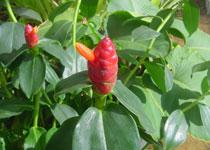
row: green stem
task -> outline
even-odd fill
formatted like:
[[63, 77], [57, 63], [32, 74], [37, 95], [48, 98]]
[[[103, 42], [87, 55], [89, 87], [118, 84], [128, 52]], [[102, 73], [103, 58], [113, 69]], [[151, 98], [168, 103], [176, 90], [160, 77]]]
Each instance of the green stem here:
[[77, 20], [79, 12], [79, 8], [81, 3], [81, 0], [77, 0], [77, 3], [76, 8], [74, 13], [73, 26], [73, 32], [72, 37], [73, 45], [75, 48], [76, 42], [76, 32]]
[[0, 68], [0, 82], [8, 98], [11, 98], [12, 96], [12, 95], [8, 89], [7, 86], [7, 81], [3, 71], [3, 68]]
[[94, 98], [95, 96], [95, 106], [99, 109], [103, 109], [106, 103], [106, 99], [107, 95], [104, 95], [96, 94], [96, 92]]
[[12, 10], [9, 0], [5, 0], [6, 5], [8, 12], [10, 16], [13, 21], [14, 22], [15, 22], [16, 24], [17, 20]]
[[210, 94], [210, 91], [207, 91], [205, 94], [201, 95], [198, 99], [194, 101], [189, 105], [182, 109], [183, 112], [186, 112], [196, 106], [199, 102], [200, 101], [204, 99], [205, 97], [206, 96]]
[[50, 105], [52, 105], [52, 103], [47, 94], [44, 90], [43, 93], [46, 100], [49, 104]]
[[[138, 69], [141, 64], [143, 64], [144, 60], [146, 59], [149, 54], [149, 52], [152, 48], [156, 40], [156, 38], [155, 38], [151, 40], [148, 47], [146, 51], [146, 53], [142, 59], [140, 59], [139, 63], [131, 70], [129, 74], [124, 81], [125, 86], [132, 77]], [[160, 32], [167, 22], [171, 17], [173, 15], [174, 11], [170, 12], [172, 13], [169, 13], [159, 26], [156, 31], [159, 32]]]
[[35, 94], [34, 107], [34, 116], [33, 125], [34, 127], [38, 127], [38, 123], [39, 115], [40, 103], [39, 105], [40, 102], [41, 92], [37, 92], [39, 93], [36, 95]]

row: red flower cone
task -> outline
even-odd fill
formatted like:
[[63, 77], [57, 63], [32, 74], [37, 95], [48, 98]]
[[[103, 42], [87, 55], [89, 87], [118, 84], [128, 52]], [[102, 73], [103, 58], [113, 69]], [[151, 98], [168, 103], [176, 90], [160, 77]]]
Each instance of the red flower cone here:
[[29, 48], [34, 48], [38, 43], [39, 37], [38, 39], [37, 31], [38, 31], [37, 27], [33, 27], [29, 24], [28, 23], [25, 27], [25, 32], [24, 36], [25, 34], [25, 39], [27, 44]]
[[89, 49], [80, 43], [76, 43], [76, 47], [80, 54], [84, 56], [88, 61], [88, 73], [89, 77], [93, 84], [97, 92], [101, 94], [106, 94], [110, 93], [117, 80], [118, 64], [118, 57], [116, 53], [115, 48], [113, 43], [109, 37], [106, 37], [100, 41], [94, 50], [94, 51], [89, 50]]

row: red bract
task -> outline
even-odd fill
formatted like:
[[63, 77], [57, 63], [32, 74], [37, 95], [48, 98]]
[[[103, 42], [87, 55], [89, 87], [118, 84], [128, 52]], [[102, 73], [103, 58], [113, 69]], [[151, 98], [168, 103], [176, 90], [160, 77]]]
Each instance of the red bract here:
[[37, 31], [37, 27], [33, 27], [29, 24], [28, 23], [25, 27], [25, 39], [27, 44], [29, 48], [31, 48], [35, 47], [38, 43], [39, 37], [38, 39]]
[[[110, 93], [112, 89], [115, 84], [117, 78], [118, 66], [118, 57], [116, 53], [114, 45], [109, 37], [105, 37], [105, 38], [101, 40], [95, 49], [93, 55], [94, 53], [94, 59], [90, 61], [89, 59], [88, 64], [88, 71], [89, 77], [93, 84], [96, 90], [101, 94], [106, 94]], [[79, 43], [77, 43], [76, 47], [77, 49], [80, 53], [81, 55], [81, 47]], [[86, 59], [88, 54], [92, 55], [91, 52], [86, 52], [84, 56], [84, 54], [82, 54]], [[85, 49], [86, 51], [88, 50], [86, 49]]]

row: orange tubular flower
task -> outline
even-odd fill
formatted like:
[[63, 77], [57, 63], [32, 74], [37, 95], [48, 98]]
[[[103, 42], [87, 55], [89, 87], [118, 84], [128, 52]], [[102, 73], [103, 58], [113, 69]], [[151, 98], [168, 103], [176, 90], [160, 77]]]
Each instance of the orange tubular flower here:
[[110, 93], [112, 89], [115, 84], [117, 78], [118, 66], [118, 57], [116, 53], [114, 45], [109, 37], [105, 37], [105, 38], [101, 40], [94, 50], [94, 51], [91, 50], [82, 44], [77, 42], [76, 47], [77, 51], [88, 60], [88, 73], [89, 77], [93, 84], [96, 90], [101, 94], [106, 94]]

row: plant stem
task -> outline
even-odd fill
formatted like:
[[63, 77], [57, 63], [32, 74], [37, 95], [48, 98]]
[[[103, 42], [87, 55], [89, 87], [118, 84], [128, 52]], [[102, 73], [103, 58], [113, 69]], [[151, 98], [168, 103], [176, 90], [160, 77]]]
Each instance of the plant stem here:
[[40, 106], [39, 101], [40, 103], [41, 92], [37, 92], [39, 93], [36, 95], [35, 94], [34, 107], [34, 116], [33, 125], [34, 127], [38, 127], [39, 112]]
[[96, 93], [95, 96], [95, 106], [99, 109], [103, 109], [106, 103], [106, 99], [107, 95], [101, 95]]
[[9, 0], [5, 0], [6, 5], [8, 12], [10, 16], [13, 21], [13, 22], [17, 23], [17, 20], [12, 10]]
[[77, 20], [79, 12], [79, 8], [81, 3], [81, 0], [77, 0], [76, 8], [74, 13], [73, 26], [73, 30], [72, 37], [73, 45], [75, 48], [76, 42], [76, 32]]
[[49, 104], [50, 105], [52, 105], [52, 103], [47, 94], [44, 90], [43, 93], [46, 100]]
[[8, 89], [7, 87], [7, 83], [6, 78], [3, 71], [3, 68], [0, 68], [0, 82], [2, 86], [3, 87], [6, 94], [9, 99], [10, 97], [11, 99], [12, 95]]
[[[135, 73], [141, 64], [143, 64], [144, 60], [146, 59], [149, 54], [149, 52], [152, 48], [156, 40], [156, 38], [155, 38], [151, 40], [148, 47], [146, 51], [146, 53], [143, 58], [139, 60], [139, 62], [131, 71], [125, 80], [124, 81], [125, 86], [132, 77]], [[166, 17], [161, 23], [157, 29], [157, 30], [155, 31], [160, 32], [167, 22], [171, 17], [173, 15], [174, 11], [173, 11], [169, 13]]]

